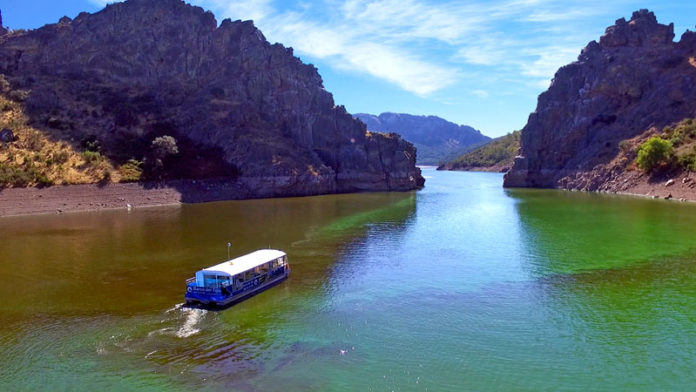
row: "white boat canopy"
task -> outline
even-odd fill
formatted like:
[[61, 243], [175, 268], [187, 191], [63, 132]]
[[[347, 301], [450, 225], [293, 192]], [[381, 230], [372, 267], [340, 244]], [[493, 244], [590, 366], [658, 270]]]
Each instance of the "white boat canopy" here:
[[286, 253], [275, 249], [262, 249], [224, 262], [217, 265], [206, 268], [200, 271], [211, 275], [226, 275], [233, 276], [252, 269], [256, 267], [282, 257], [287, 255]]

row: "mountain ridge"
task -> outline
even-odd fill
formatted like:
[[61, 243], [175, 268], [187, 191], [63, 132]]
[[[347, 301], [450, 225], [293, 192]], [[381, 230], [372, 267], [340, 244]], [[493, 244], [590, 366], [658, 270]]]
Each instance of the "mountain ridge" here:
[[418, 152], [418, 164], [431, 164], [436, 165], [450, 160], [470, 150], [491, 140], [488, 136], [483, 135], [480, 131], [469, 126], [456, 124], [437, 116], [429, 115], [414, 115], [402, 113], [385, 112], [378, 115], [374, 115], [366, 113], [356, 113], [352, 116], [364, 122], [368, 130], [397, 133], [416, 147]]

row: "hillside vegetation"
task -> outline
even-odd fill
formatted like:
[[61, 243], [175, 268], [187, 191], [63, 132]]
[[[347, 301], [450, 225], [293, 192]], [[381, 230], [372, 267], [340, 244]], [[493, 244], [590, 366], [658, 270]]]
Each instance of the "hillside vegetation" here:
[[4, 90], [0, 97], [0, 130], [10, 130], [14, 136], [14, 141], [0, 142], [0, 187], [20, 187], [59, 184], [73, 184], [94, 183], [102, 181], [117, 181], [124, 177], [98, 152], [78, 148], [65, 141], [53, 140], [40, 131], [28, 124], [28, 119], [18, 101], [22, 99], [22, 91], [9, 91], [7, 84], [3, 82]]
[[[622, 153], [630, 159], [635, 157], [634, 165], [648, 173], [656, 173], [675, 170], [688, 171], [686, 172], [696, 171], [696, 120], [688, 118], [670, 126], [664, 127], [661, 132], [653, 129], [638, 138], [622, 141], [619, 145]], [[647, 140], [643, 140], [648, 136]]]
[[518, 151], [520, 146], [520, 131], [515, 131], [504, 136], [494, 139], [487, 144], [463, 155], [452, 161], [438, 167], [438, 170], [468, 170], [491, 171], [503, 172], [508, 170], [511, 166]]

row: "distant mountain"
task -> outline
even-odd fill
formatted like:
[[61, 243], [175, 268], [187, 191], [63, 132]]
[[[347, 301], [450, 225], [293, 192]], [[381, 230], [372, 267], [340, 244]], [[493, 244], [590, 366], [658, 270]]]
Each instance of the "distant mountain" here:
[[491, 172], [506, 172], [512, 165], [520, 146], [520, 131], [516, 131], [495, 139], [485, 145], [480, 147], [461, 156], [452, 161], [438, 167], [438, 170], [488, 171]]
[[395, 132], [411, 143], [417, 148], [417, 163], [435, 165], [453, 160], [466, 152], [486, 143], [492, 139], [470, 126], [456, 124], [435, 116], [417, 116], [408, 114], [390, 113], [383, 113], [378, 116], [362, 113], [358, 113], [353, 115], [366, 124], [368, 130], [380, 132]]

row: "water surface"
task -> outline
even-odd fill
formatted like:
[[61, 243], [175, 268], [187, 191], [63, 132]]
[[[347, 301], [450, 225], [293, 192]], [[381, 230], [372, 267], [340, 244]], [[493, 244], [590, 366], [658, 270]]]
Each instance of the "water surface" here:
[[[692, 389], [696, 384], [696, 205], [626, 197], [541, 190], [502, 190], [500, 174], [425, 171], [428, 186], [420, 192], [361, 194], [227, 202], [144, 209], [0, 219], [0, 390], [125, 390], [354, 391], [569, 390], [637, 390]], [[196, 270], [226, 259], [228, 240], [235, 255], [270, 246], [288, 251], [293, 275], [281, 285], [220, 313], [182, 308], [185, 279]]]

